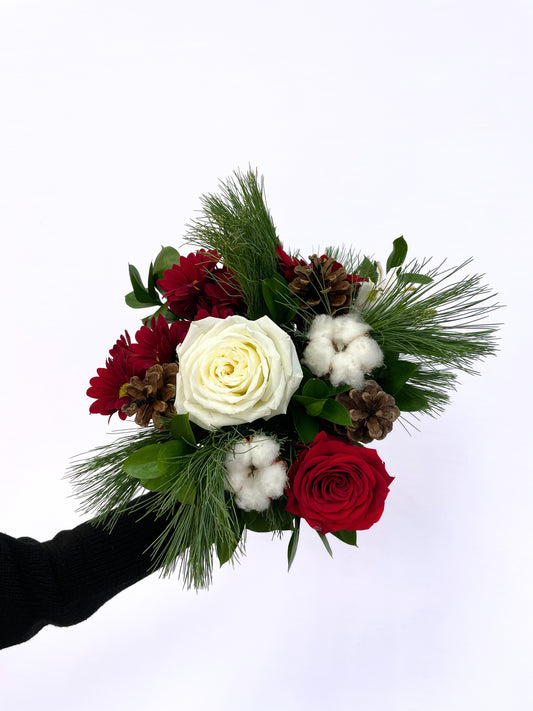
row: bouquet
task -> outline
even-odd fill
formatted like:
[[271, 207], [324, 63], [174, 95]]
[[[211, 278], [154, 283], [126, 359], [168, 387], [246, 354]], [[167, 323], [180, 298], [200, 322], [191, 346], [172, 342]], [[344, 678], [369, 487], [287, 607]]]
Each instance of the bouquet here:
[[186, 587], [209, 587], [216, 555], [221, 565], [244, 553], [247, 531], [287, 534], [289, 568], [295, 556], [302, 519], [315, 530], [331, 554], [329, 535], [355, 546], [358, 533], [380, 521], [392, 479], [375, 449], [367, 446], [388, 436], [396, 424], [411, 425], [420, 414], [437, 415], [447, 403], [459, 370], [474, 373], [473, 363], [495, 352], [495, 326], [482, 320], [498, 306], [479, 275], [461, 275], [470, 260], [456, 267], [432, 266], [429, 259], [406, 263], [407, 245], [403, 237], [396, 238], [385, 264], [341, 245], [307, 257], [284, 249], [266, 204], [263, 182], [251, 169], [221, 183], [219, 192], [202, 197], [200, 216], [188, 225], [187, 242], [197, 250], [182, 256], [171, 245], [160, 249], [144, 281], [136, 267], [128, 267], [133, 290], [126, 297], [126, 303], [134, 309], [151, 309], [133, 339], [126, 331], [114, 344], [104, 365], [90, 381], [91, 413], [134, 419], [137, 426], [72, 465], [71, 477], [87, 511], [96, 511], [105, 525], [112, 527], [116, 517], [142, 489], [152, 492], [149, 507], [167, 524], [151, 551], [155, 565], [168, 574], [178, 567]]

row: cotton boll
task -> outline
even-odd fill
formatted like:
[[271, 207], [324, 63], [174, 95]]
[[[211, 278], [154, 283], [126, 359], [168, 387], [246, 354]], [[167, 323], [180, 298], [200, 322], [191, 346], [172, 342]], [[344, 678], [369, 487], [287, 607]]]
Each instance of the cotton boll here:
[[239, 441], [226, 456], [226, 464], [227, 490], [233, 491], [235, 495], [234, 502], [240, 508], [247, 511], [263, 511], [268, 508], [271, 498], [276, 498], [282, 495], [286, 484], [286, 467], [285, 463], [278, 461], [280, 450], [279, 444], [274, 438], [263, 435], [258, 435], [250, 439]]
[[252, 510], [260, 512], [266, 510], [270, 503], [270, 498], [264, 493], [260, 479], [254, 476], [249, 478], [248, 484], [238, 492], [235, 497], [235, 502], [238, 507], [246, 511], [252, 511]]
[[312, 340], [307, 346], [304, 352], [302, 360], [308, 367], [314, 375], [321, 376], [325, 375], [329, 372], [332, 358], [335, 352], [331, 340], [321, 337]]
[[334, 331], [333, 340], [338, 347], [342, 348], [357, 338], [367, 333], [370, 327], [355, 314], [346, 314], [338, 317], [334, 319]]
[[360, 366], [359, 360], [354, 358], [352, 354], [347, 350], [335, 354], [332, 365], [332, 370], [330, 374], [331, 385], [336, 386], [342, 383], [350, 385], [354, 388], [358, 389], [362, 388], [364, 381], [364, 371]]
[[275, 462], [261, 471], [261, 482], [264, 493], [270, 498], [278, 498], [283, 495], [287, 482], [287, 468], [285, 462]]
[[260, 435], [255, 437], [254, 437], [250, 445], [251, 464], [258, 469], [262, 469], [269, 466], [279, 455], [279, 445], [276, 440], [265, 436]]
[[232, 470], [227, 467], [226, 470], [226, 482], [225, 489], [232, 492], [237, 493], [243, 489], [247, 482], [249, 470], [245, 471], [241, 470]]
[[227, 471], [231, 470], [233, 472], [248, 472], [252, 465], [252, 456], [249, 444], [245, 439], [240, 442], [236, 443], [233, 449], [227, 453], [225, 464]]
[[333, 339], [334, 329], [334, 319], [330, 316], [324, 314], [320, 314], [314, 318], [309, 330], [308, 335], [309, 339], [321, 338], [325, 338], [329, 340]]
[[354, 340], [346, 348], [345, 352], [349, 354], [363, 372], [369, 372], [375, 368], [383, 364], [383, 354], [379, 346], [375, 340], [369, 337], [361, 337]]

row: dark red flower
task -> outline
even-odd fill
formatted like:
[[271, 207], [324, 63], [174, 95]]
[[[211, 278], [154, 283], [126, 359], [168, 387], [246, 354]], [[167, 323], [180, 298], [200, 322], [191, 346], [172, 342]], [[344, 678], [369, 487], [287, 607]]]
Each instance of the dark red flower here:
[[288, 471], [289, 486], [286, 492], [288, 500], [285, 510], [305, 519], [313, 528], [322, 533], [344, 530], [354, 531], [367, 529], [379, 520], [384, 510], [384, 503], [389, 491], [389, 486], [393, 480], [386, 471], [383, 463], [375, 450], [356, 446], [320, 431], [309, 446], [304, 449]]
[[294, 269], [297, 266], [303, 266], [307, 264], [306, 261], [298, 258], [292, 257], [283, 250], [281, 244], [278, 244], [276, 248], [276, 253], [279, 258], [279, 262], [278, 269], [288, 283], [295, 279]]
[[120, 351], [124, 351], [128, 354], [131, 353], [131, 338], [126, 330], [124, 335], [121, 335], [109, 352], [112, 358], [116, 357], [116, 356]]
[[137, 362], [140, 367], [147, 369], [156, 364], [170, 363], [176, 361], [176, 348], [184, 339], [188, 331], [190, 323], [189, 321], [176, 321], [170, 324], [160, 313], [157, 318], [152, 318], [149, 326], [143, 325], [135, 335], [136, 342], [131, 345], [131, 358]]
[[199, 250], [199, 251], [180, 258], [180, 262], [164, 272], [163, 278], [158, 281], [159, 286], [164, 290], [164, 296], [168, 303], [169, 308], [178, 316], [185, 319], [193, 319], [196, 313], [199, 299], [204, 295], [205, 286], [216, 267], [219, 257], [216, 251]]
[[362, 283], [370, 280], [368, 277], [360, 277], [355, 274], [347, 274], [346, 277], [347, 281], [351, 282], [353, 286], [353, 296], [357, 295]]
[[90, 407], [90, 412], [111, 416], [117, 411], [121, 420], [126, 419], [127, 415], [121, 412], [122, 405], [129, 403], [130, 399], [125, 393], [124, 389], [134, 375], [144, 379], [145, 370], [140, 364], [135, 362], [129, 355], [127, 349], [118, 347], [113, 357], [107, 359], [105, 368], [97, 368], [97, 375], [90, 380], [90, 386], [86, 394], [95, 400]]
[[212, 280], [207, 282], [204, 289], [204, 296], [200, 297], [199, 302], [203, 308], [210, 310], [214, 308], [218, 309], [220, 313], [224, 313], [224, 317], [235, 314], [242, 315], [246, 313], [246, 304], [241, 290], [233, 274], [226, 266], [215, 270], [212, 274]]

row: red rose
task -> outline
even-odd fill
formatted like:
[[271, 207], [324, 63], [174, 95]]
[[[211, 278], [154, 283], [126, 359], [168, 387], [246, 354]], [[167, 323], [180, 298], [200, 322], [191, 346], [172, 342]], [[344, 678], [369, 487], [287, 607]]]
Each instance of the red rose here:
[[383, 512], [385, 501], [393, 478], [388, 475], [383, 463], [375, 450], [351, 445], [344, 441], [320, 432], [288, 470], [289, 486], [286, 492], [288, 498], [287, 511], [305, 519], [311, 526], [323, 534], [334, 531], [367, 529], [379, 520]]

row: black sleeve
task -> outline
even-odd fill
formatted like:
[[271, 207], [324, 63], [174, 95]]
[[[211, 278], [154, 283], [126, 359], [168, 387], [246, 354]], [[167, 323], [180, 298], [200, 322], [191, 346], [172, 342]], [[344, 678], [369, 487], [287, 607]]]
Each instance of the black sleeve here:
[[91, 522], [81, 524], [72, 530], [59, 532], [51, 541], [40, 543], [30, 538], [16, 539], [0, 533], [0, 649], [26, 641], [48, 624], [59, 626], [73, 625], [86, 619], [107, 601], [124, 589], [147, 576], [154, 568], [148, 549], [165, 527], [164, 521], [146, 513], [145, 507], [151, 495], [138, 499], [142, 506], [121, 514], [111, 533]]

